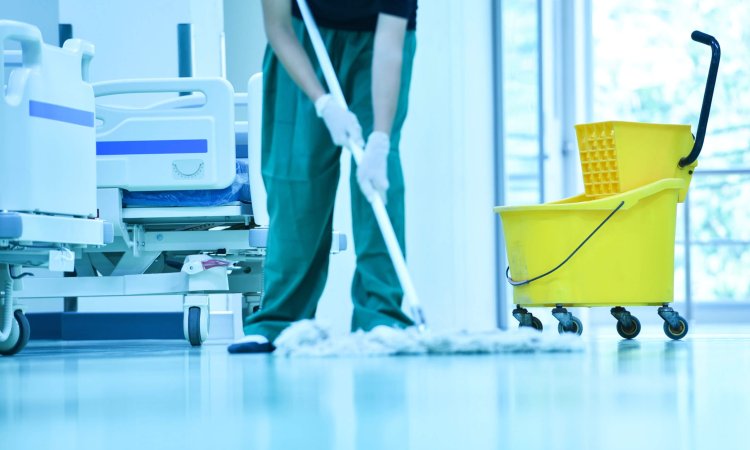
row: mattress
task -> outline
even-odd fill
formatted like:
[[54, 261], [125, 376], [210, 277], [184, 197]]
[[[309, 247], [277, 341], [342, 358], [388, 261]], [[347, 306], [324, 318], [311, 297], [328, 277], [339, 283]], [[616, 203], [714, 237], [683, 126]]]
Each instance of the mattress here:
[[231, 185], [223, 189], [203, 190], [163, 191], [134, 192], [123, 190], [123, 207], [197, 207], [220, 206], [238, 202], [251, 203], [248, 169], [248, 159], [238, 159], [236, 161], [236, 176]]

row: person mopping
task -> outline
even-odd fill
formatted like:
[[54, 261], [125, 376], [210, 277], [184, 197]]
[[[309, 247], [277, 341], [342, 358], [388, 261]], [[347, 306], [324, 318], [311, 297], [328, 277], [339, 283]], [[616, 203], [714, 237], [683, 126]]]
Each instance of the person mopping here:
[[245, 337], [229, 346], [230, 353], [260, 353], [273, 351], [275, 338], [293, 322], [313, 318], [326, 282], [332, 238], [333, 211], [340, 171], [341, 147], [352, 141], [364, 147], [364, 156], [351, 177], [351, 206], [355, 249], [357, 260], [352, 286], [353, 311], [351, 329], [368, 331], [382, 325], [398, 328], [410, 327], [414, 323], [401, 309], [403, 293], [368, 199], [382, 194], [402, 251], [405, 247], [404, 184], [399, 152], [400, 133], [407, 113], [408, 95], [416, 43], [416, 0], [309, 0], [310, 9], [316, 21], [351, 110], [338, 102], [324, 88], [320, 69], [313, 64], [315, 57], [295, 0], [262, 0], [264, 22], [268, 43], [263, 67], [262, 174], [267, 192], [270, 220], [265, 267], [264, 294], [260, 310], [246, 319], [244, 326]]

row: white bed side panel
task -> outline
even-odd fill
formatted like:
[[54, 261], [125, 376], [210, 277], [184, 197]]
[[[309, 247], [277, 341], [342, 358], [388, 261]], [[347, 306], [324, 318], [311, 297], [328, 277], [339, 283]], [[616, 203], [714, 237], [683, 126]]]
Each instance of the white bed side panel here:
[[95, 84], [96, 97], [133, 93], [162, 92], [199, 92], [199, 101], [179, 101], [162, 103], [143, 108], [123, 107], [102, 104], [102, 98], [97, 106], [97, 182], [100, 188], [121, 188], [133, 191], [187, 190], [200, 189], [221, 189], [230, 185], [236, 176], [233, 90], [225, 80], [214, 78], [179, 78], [174, 79], [127, 80]]

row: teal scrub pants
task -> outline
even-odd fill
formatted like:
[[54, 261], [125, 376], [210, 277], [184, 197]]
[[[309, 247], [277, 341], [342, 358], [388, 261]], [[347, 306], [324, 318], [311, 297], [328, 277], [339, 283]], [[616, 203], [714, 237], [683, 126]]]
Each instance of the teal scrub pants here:
[[[292, 322], [313, 318], [326, 281], [331, 247], [334, 204], [340, 173], [341, 148], [334, 145], [323, 121], [316, 116], [314, 105], [296, 85], [269, 46], [264, 59], [264, 93], [262, 127], [262, 174], [267, 191], [270, 222], [265, 265], [264, 292], [260, 310], [245, 320], [244, 334], [260, 334], [272, 341]], [[352, 221], [357, 262], [351, 289], [353, 305], [352, 330], [369, 330], [379, 325], [406, 327], [414, 323], [400, 310], [403, 294], [370, 205], [359, 189], [354, 162], [350, 180]], [[365, 139], [373, 129], [371, 85], [374, 32], [345, 31], [321, 28], [321, 33], [350, 108], [359, 118]], [[390, 187], [387, 193], [387, 209], [402, 250], [405, 246], [404, 184], [399, 151], [401, 129], [406, 116], [409, 89], [416, 39], [413, 31], [408, 31], [405, 40], [399, 100], [392, 130], [388, 169]], [[313, 62], [317, 61], [301, 20], [293, 19], [294, 30]], [[322, 73], [316, 69], [322, 84]]]

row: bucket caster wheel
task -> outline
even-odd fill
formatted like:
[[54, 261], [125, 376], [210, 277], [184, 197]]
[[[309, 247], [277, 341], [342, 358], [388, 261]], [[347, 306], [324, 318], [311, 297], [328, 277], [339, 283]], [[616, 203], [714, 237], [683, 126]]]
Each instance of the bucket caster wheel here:
[[674, 340], [679, 340], [685, 337], [688, 332], [688, 322], [670, 307], [668, 305], [658, 308], [658, 314], [664, 321], [664, 333], [670, 338]]
[[677, 320], [678, 323], [677, 326], [673, 326], [668, 322], [665, 321], [663, 326], [665, 334], [670, 338], [674, 340], [680, 340], [687, 334], [688, 330], [688, 324], [686, 320], [682, 317], [678, 317]]
[[570, 316], [570, 322], [566, 327], [562, 322], [558, 323], [558, 334], [570, 333], [574, 333], [578, 335], [582, 335], [583, 326], [581, 320], [574, 316]]
[[30, 326], [28, 320], [22, 310], [19, 309], [14, 312], [14, 319], [10, 336], [8, 340], [0, 344], [0, 355], [7, 356], [13, 355], [21, 351], [28, 343], [30, 336]]
[[526, 309], [519, 306], [513, 311], [513, 315], [519, 322], [519, 329], [527, 327], [532, 328], [538, 331], [543, 331], [543, 326], [541, 320], [529, 313]]
[[627, 339], [633, 339], [640, 333], [641, 329], [641, 325], [639, 320], [635, 316], [631, 316], [631, 325], [628, 327], [623, 324], [623, 322], [618, 321], [616, 327], [618, 333], [622, 338]]
[[559, 321], [558, 326], [558, 333], [562, 334], [565, 333], [574, 333], [578, 335], [582, 335], [583, 327], [582, 322], [565, 308], [559, 305], [552, 310], [552, 315]]
[[633, 339], [640, 333], [641, 329], [640, 321], [623, 307], [616, 307], [611, 309], [611, 313], [617, 320], [616, 328], [619, 335], [625, 339]]
[[519, 323], [519, 328], [532, 328], [538, 331], [543, 331], [543, 325], [540, 319], [532, 316], [531, 320], [531, 324], [527, 325], [526, 325]]

